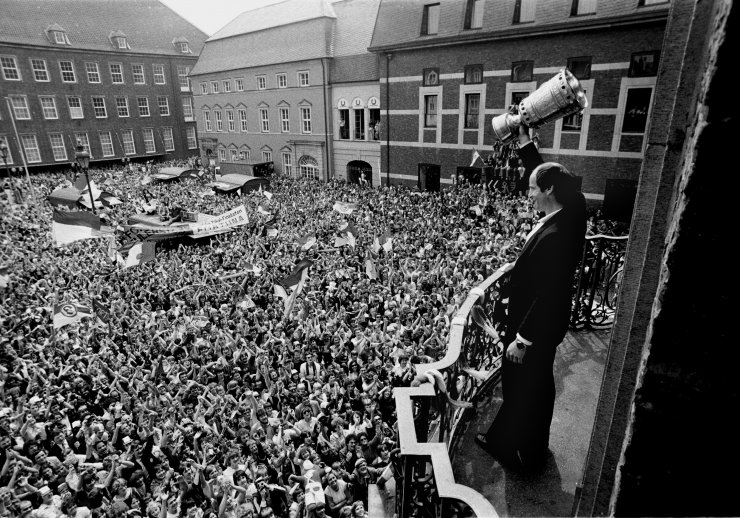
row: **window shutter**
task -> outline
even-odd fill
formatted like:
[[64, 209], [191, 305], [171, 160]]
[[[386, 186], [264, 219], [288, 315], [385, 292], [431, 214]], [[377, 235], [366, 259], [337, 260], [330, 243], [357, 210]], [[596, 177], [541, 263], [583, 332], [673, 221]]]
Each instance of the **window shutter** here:
[[472, 13], [474, 2], [474, 0], [467, 0], [466, 10], [465, 15], [464, 27], [465, 29], [469, 29], [471, 28], [472, 18]]
[[423, 10], [423, 14], [421, 30], [421, 34], [424, 35], [428, 34], [428, 24], [429, 10], [428, 6], [424, 6]]

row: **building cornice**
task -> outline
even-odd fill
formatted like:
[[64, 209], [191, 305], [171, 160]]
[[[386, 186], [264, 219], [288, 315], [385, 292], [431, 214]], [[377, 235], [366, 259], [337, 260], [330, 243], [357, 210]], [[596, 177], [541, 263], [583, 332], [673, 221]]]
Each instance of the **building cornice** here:
[[525, 37], [538, 37], [606, 29], [625, 28], [666, 23], [668, 18], [668, 9], [606, 18], [577, 18], [561, 23], [534, 26], [525, 24], [517, 25], [511, 29], [481, 32], [480, 31], [435, 38], [427, 38], [399, 43], [367, 47], [369, 52], [384, 52], [423, 49], [434, 47], [459, 45], [518, 39]]
[[99, 54], [109, 56], [133, 57], [137, 58], [150, 57], [181, 59], [197, 61], [199, 55], [193, 54], [174, 54], [147, 52], [119, 51], [115, 49], [110, 50], [86, 48], [67, 46], [52, 46], [0, 41], [0, 48], [24, 49], [35, 50], [42, 52], [76, 53], [87, 54]]

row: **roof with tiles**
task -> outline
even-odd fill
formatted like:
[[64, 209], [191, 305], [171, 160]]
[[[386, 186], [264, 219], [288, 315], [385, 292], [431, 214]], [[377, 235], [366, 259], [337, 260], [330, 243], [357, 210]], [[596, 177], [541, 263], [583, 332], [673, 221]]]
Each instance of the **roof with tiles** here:
[[195, 57], [201, 51], [207, 35], [163, 4], [157, 0], [0, 0], [0, 42], [58, 48], [47, 36], [47, 30], [56, 25], [64, 29], [71, 45], [64, 47], [74, 49], [113, 51], [114, 46], [109, 37], [112, 32], [119, 31], [125, 33], [130, 49], [126, 52], [153, 54], [183, 55], [173, 44], [173, 38], [186, 38]]
[[378, 55], [365, 52], [354, 56], [345, 56], [335, 57], [332, 61], [330, 69], [330, 83], [373, 81], [379, 80], [379, 60]]
[[247, 34], [318, 18], [337, 18], [335, 13], [328, 0], [285, 0], [285, 1], [243, 12], [208, 39], [209, 42], [220, 39]]
[[[509, 0], [483, 0], [482, 27], [465, 30], [465, 19], [468, 0], [439, 0], [435, 2], [428, 0], [381, 0], [376, 27], [370, 46], [371, 50], [399, 47], [424, 46], [437, 42], [451, 43], [496, 36], [500, 34], [544, 30], [561, 25], [587, 24], [620, 18], [627, 20], [667, 13], [670, 2], [661, 3], [650, 6], [639, 6], [638, 0], [613, 0], [596, 3], [596, 11], [591, 14], [572, 16], [573, 0], [538, 0], [535, 7], [534, 20], [526, 23], [514, 24], [516, 2]], [[440, 3], [438, 34], [421, 35], [424, 6], [431, 3]]]
[[336, 15], [329, 1], [325, 0], [287, 0], [282, 2], [243, 13], [208, 39], [196, 65], [191, 72], [191, 76], [290, 62], [304, 61], [332, 56], [332, 44]]
[[365, 53], [370, 45], [381, 0], [340, 0], [332, 4], [337, 17], [336, 29], [334, 36], [334, 56], [352, 56]]

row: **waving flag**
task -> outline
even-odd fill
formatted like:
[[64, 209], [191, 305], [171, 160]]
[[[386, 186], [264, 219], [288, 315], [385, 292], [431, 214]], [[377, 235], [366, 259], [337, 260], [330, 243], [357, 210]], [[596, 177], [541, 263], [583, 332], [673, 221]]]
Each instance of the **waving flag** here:
[[100, 218], [93, 214], [81, 211], [77, 212], [62, 211], [54, 210], [53, 216], [52, 233], [55, 244], [59, 245], [73, 242], [79, 240], [100, 237]]
[[275, 284], [274, 287], [274, 295], [284, 300], [284, 301], [288, 299], [288, 296], [285, 290], [282, 285]]
[[333, 206], [333, 210], [346, 215], [350, 214], [357, 208], [357, 204], [355, 203], [336, 201]]
[[388, 232], [384, 232], [378, 240], [380, 245], [386, 252], [390, 252], [392, 249], [392, 235]]
[[475, 148], [473, 153], [472, 160], [469, 167], [473, 167], [473, 166], [478, 159], [481, 159], [481, 156]]
[[273, 195], [271, 192], [264, 190], [266, 191], [263, 191], [264, 196], [268, 199], [271, 200]]
[[317, 243], [316, 233], [310, 233], [306, 235], [297, 239], [297, 243], [301, 246], [301, 250], [308, 250]]
[[305, 284], [307, 278], [308, 272], [308, 267], [304, 267], [300, 272], [300, 278], [298, 283], [288, 299], [285, 301], [285, 305], [284, 318], [287, 318], [290, 314], [294, 305], [296, 299], [302, 290]]
[[482, 214], [482, 210], [480, 206], [476, 204], [475, 206], [470, 207], [470, 210], [476, 213], [477, 216], [481, 216]]
[[108, 324], [110, 321], [110, 311], [106, 306], [96, 299], [93, 299], [93, 308], [98, 319], [105, 324]]
[[378, 278], [378, 273], [373, 261], [371, 259], [367, 259], [366, 262], [366, 272], [369, 278], [374, 280]]
[[87, 306], [83, 306], [71, 303], [60, 303], [54, 305], [53, 326], [56, 329], [78, 321], [85, 317], [91, 317], [92, 313], [91, 308]]
[[335, 248], [339, 248], [348, 244], [349, 244], [349, 240], [343, 237], [337, 236], [335, 237], [334, 246]]
[[9, 266], [3, 266], [1, 267], [0, 268], [0, 288], [4, 288], [8, 286], [9, 280]]
[[346, 222], [339, 227], [340, 234], [346, 237], [348, 244], [354, 248], [356, 243], [356, 239], [359, 234], [357, 230], [351, 222]]
[[97, 186], [93, 180], [89, 180], [89, 188], [86, 184], [81, 193], [81, 197], [85, 197], [89, 199], [90, 197], [90, 192], [92, 192], [92, 196], [93, 200], [98, 200], [102, 192]]
[[125, 268], [139, 265], [145, 262], [153, 261], [155, 257], [155, 243], [152, 241], [141, 241], [137, 242], [131, 242], [121, 247], [118, 252], [118, 263]]
[[302, 277], [303, 271], [308, 269], [312, 264], [313, 266], [313, 261], [306, 259], [302, 259], [295, 267], [293, 271], [279, 283], [286, 288], [295, 288], [299, 283]]
[[381, 248], [381, 246], [379, 242], [379, 238], [376, 236], [373, 241], [372, 248], [373, 252], [376, 254], [378, 254]]

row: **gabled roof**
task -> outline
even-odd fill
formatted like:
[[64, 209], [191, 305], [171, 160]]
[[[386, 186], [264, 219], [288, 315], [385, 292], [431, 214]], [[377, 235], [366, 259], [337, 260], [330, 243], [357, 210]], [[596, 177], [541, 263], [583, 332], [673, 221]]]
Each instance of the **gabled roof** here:
[[286, 0], [282, 2], [247, 11], [238, 16], [208, 39], [210, 41], [246, 34], [318, 18], [336, 18], [335, 12], [327, 0]]
[[68, 48], [77, 49], [112, 51], [112, 45], [108, 38], [112, 31], [121, 31], [126, 34], [128, 44], [131, 48], [129, 52], [151, 54], [183, 55], [173, 44], [173, 38], [180, 37], [187, 38], [195, 56], [200, 52], [207, 35], [163, 4], [157, 0], [0, 0], [0, 42], [55, 47], [59, 46], [47, 40], [46, 30], [55, 24], [63, 27], [70, 41]]
[[333, 56], [351, 56], [366, 53], [372, 39], [375, 22], [380, 4], [380, 0], [342, 0], [333, 2], [332, 6], [336, 14], [337, 19], [334, 40]]

